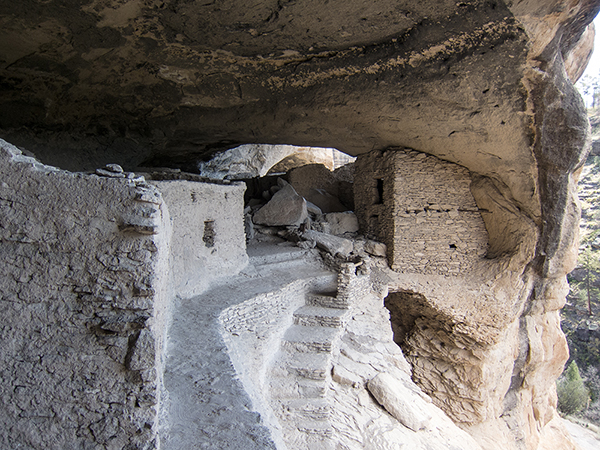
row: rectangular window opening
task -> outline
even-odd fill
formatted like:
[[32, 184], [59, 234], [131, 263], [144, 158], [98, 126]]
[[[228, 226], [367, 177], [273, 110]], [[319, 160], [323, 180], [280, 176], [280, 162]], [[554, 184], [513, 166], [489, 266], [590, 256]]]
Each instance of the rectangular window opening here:
[[384, 180], [381, 178], [377, 179], [376, 178], [377, 184], [377, 189], [376, 196], [374, 204], [383, 204]]
[[214, 247], [216, 234], [214, 224], [214, 220], [208, 220], [204, 222], [204, 230], [202, 239], [206, 247], [210, 248]]

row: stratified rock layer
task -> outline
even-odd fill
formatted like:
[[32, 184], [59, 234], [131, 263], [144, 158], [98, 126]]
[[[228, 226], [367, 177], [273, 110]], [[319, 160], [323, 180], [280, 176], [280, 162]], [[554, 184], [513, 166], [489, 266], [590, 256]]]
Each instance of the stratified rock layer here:
[[[407, 322], [398, 328], [416, 380], [446, 412], [488, 448], [549, 448], [548, 440], [562, 433], [547, 431], [555, 416], [554, 381], [567, 355], [557, 313], [564, 303], [565, 275], [575, 264], [578, 210], [575, 189], [577, 174], [589, 145], [584, 105], [568, 79], [575, 80], [589, 51], [589, 32], [585, 31], [600, 6], [598, 0], [432, 1], [379, 1], [333, 0], [329, 2], [225, 1], [97, 0], [82, 2], [24, 0], [0, 5], [0, 136], [36, 154], [43, 162], [72, 170], [93, 170], [114, 162], [129, 170], [141, 165], [196, 169], [219, 151], [245, 144], [281, 144], [334, 147], [354, 156], [392, 148], [409, 148], [463, 167], [471, 175], [471, 192], [489, 236], [489, 251], [461, 274], [447, 269], [442, 273], [390, 273], [388, 283], [400, 298], [419, 299]], [[105, 195], [100, 220], [110, 223], [106, 211], [122, 211], [122, 221], [108, 224], [117, 237], [82, 269], [80, 260], [56, 265], [57, 271], [47, 272], [47, 262], [31, 273], [18, 269], [13, 255], [45, 259], [63, 244], [47, 241], [30, 223], [55, 223], [38, 215], [50, 204], [65, 204], [55, 221], [57, 229], [87, 228], [94, 255], [100, 243], [92, 239], [97, 228], [89, 208], [80, 207], [84, 226], [70, 210], [81, 199], [58, 195], [36, 198], [47, 191], [44, 180], [80, 180], [41, 168], [24, 182], [6, 177], [2, 245], [7, 282], [16, 293], [38, 286], [52, 286], [86, 268], [98, 283], [78, 293], [81, 277], [61, 285], [73, 306], [68, 313], [79, 314], [77, 295], [91, 295], [113, 312], [98, 271], [128, 265], [130, 247], [121, 249], [123, 258], [111, 259], [116, 245], [133, 233], [138, 244], [169, 236], [168, 222], [157, 225], [157, 206], [128, 212], [114, 197], [135, 195], [124, 183], [137, 183], [114, 168], [97, 172], [108, 180], [90, 179], [91, 197]], [[145, 371], [152, 347], [143, 317], [156, 313], [153, 305], [126, 305], [138, 331], [101, 328], [107, 321], [94, 309], [76, 317], [76, 325], [95, 330], [124, 368], [117, 375], [116, 402], [104, 398], [104, 382], [80, 372], [72, 379], [96, 416], [78, 420], [80, 435], [104, 446], [118, 429], [132, 430], [122, 445], [151, 439], [152, 398], [126, 398], [126, 392], [154, 388], [155, 380], [130, 374]], [[6, 407], [32, 440], [29, 417], [45, 421], [79, 418], [79, 412], [38, 402], [34, 382], [12, 385]], [[206, 262], [218, 257], [220, 232], [212, 217], [203, 217], [201, 239]], [[34, 353], [26, 362], [10, 357], [6, 367], [22, 367], [23, 373], [46, 371], [47, 360]], [[145, 287], [165, 280], [143, 278], [140, 286], [127, 284], [121, 289], [135, 297], [155, 294]], [[13, 408], [19, 395], [40, 408], [22, 413]], [[161, 265], [150, 254], [137, 255], [150, 270]], [[132, 403], [137, 414], [120, 414], [111, 408]], [[10, 297], [10, 313], [16, 317], [23, 304]], [[354, 382], [352, 376], [339, 368], [337, 378]], [[32, 330], [22, 330], [17, 338], [25, 344]], [[22, 295], [18, 301], [36, 305], [37, 298]], [[57, 325], [64, 314], [45, 314]], [[18, 203], [18, 189], [29, 196], [23, 204]], [[150, 190], [138, 195], [153, 204]], [[60, 256], [76, 259], [77, 248]], [[567, 448], [568, 443], [556, 441], [555, 448]], [[405, 270], [398, 254], [396, 270]], [[101, 372], [112, 364], [101, 360]], [[188, 202], [197, 201], [192, 189]], [[247, 170], [242, 159], [239, 174]]]

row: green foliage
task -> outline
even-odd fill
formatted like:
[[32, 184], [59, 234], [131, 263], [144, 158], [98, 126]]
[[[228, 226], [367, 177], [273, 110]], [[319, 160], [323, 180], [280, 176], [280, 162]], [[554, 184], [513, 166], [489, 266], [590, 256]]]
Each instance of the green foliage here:
[[[585, 246], [586, 248], [590, 246], [600, 235], [600, 229], [592, 229], [594, 230], [588, 232], [580, 237], [580, 246]], [[581, 260], [582, 255], [580, 252], [578, 259]]]
[[566, 370], [557, 382], [558, 408], [561, 413], [565, 415], [570, 415], [582, 411], [587, 405], [590, 399], [589, 392], [586, 387], [580, 374], [579, 369], [575, 361], [572, 361]]
[[579, 255], [578, 261], [580, 266], [585, 270], [583, 280], [577, 286], [580, 291], [583, 291], [583, 299], [587, 305], [589, 315], [593, 315], [592, 306], [592, 301], [597, 298], [599, 293], [597, 288], [592, 284], [597, 280], [598, 271], [600, 271], [600, 262], [598, 252], [593, 251], [588, 245]]
[[577, 361], [582, 368], [596, 367], [600, 367], [600, 339], [595, 336], [580, 336], [576, 333], [567, 333], [567, 338], [569, 342], [571, 357], [572, 361]]

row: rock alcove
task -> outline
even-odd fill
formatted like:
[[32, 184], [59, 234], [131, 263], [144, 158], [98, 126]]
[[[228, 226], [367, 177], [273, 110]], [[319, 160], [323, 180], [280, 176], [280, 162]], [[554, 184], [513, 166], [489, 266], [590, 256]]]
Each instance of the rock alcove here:
[[[589, 59], [591, 23], [600, 6], [597, 1], [446, 1], [214, 2], [143, 0], [33, 1], [0, 4], [0, 210], [0, 273], [2, 312], [0, 446], [4, 448], [324, 448], [387, 448], [398, 442], [413, 448], [573, 448], [556, 415], [554, 383], [568, 354], [558, 321], [567, 288], [565, 275], [574, 265], [578, 208], [574, 185], [589, 146], [584, 105], [572, 85]], [[286, 145], [335, 148], [355, 157], [352, 196], [338, 184], [337, 200], [356, 213], [361, 238], [352, 236], [342, 258], [295, 245], [247, 245], [244, 214], [252, 195], [276, 188], [238, 181], [263, 176], [250, 156], [241, 156], [238, 167], [220, 165], [218, 156], [248, 145], [264, 160], [278, 161]], [[320, 170], [308, 166], [287, 172], [289, 184], [300, 194], [303, 180]], [[407, 331], [397, 347], [384, 301], [390, 308], [396, 340]]]

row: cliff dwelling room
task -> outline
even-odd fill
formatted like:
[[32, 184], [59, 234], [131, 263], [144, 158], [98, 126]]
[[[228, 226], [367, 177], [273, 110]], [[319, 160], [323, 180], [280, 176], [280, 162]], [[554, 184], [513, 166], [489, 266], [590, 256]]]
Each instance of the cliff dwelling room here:
[[0, 0], [0, 450], [192, 450], [196, 449], [277, 450], [577, 450], [557, 411], [556, 383], [570, 354], [559, 318], [569, 289], [566, 276], [576, 266], [580, 210], [576, 185], [591, 142], [586, 106], [574, 86], [591, 58], [598, 0]]

